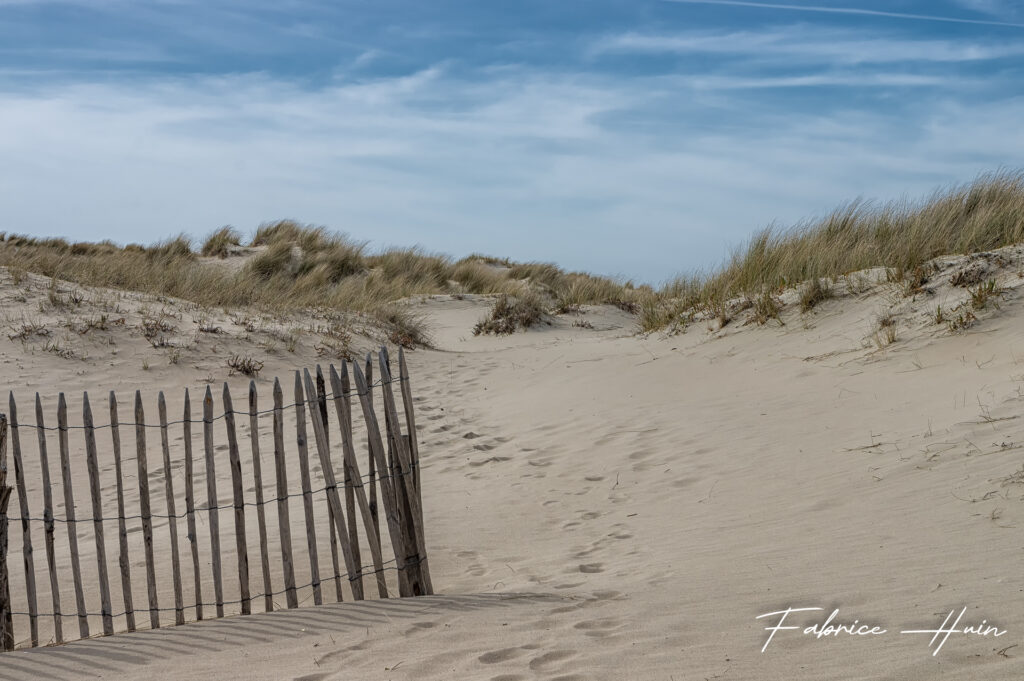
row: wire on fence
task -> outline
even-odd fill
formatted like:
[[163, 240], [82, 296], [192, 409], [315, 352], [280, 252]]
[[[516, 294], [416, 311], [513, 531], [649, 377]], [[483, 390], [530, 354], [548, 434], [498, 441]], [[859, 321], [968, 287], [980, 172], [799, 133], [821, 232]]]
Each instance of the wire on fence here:
[[[226, 417], [228, 413], [241, 416], [251, 416], [253, 412], [242, 410], [232, 410], [213, 417], [208, 421], [202, 417], [187, 420], [181, 419], [167, 422], [166, 427], [187, 423], [196, 424], [218, 421]], [[51, 426], [40, 426], [36, 424], [18, 422], [16, 426], [11, 423], [12, 427], [47, 431], [72, 430], [83, 430], [87, 428], [83, 425]], [[373, 387], [399, 382], [407, 382], [409, 378], [393, 377], [388, 381], [378, 380], [368, 386], [367, 392], [350, 391], [340, 394], [351, 397], [362, 397], [369, 394]], [[155, 423], [138, 423], [129, 421], [119, 422], [115, 425], [119, 427], [134, 427], [140, 425], [149, 428], [163, 428], [165, 424]], [[282, 411], [302, 405], [308, 407], [318, 403], [316, 399], [308, 399], [302, 402], [292, 402], [281, 405]], [[107, 423], [92, 426], [93, 430], [100, 430], [110, 428], [115, 424]], [[277, 408], [271, 408], [255, 411], [256, 416], [273, 413]], [[332, 392], [327, 392], [325, 398], [334, 399], [336, 395]]]
[[[381, 570], [371, 569], [373, 565], [364, 565], [354, 576], [347, 573], [339, 573], [321, 578], [318, 582], [311, 582], [293, 587], [297, 591], [313, 587], [316, 584], [322, 584], [337, 578], [345, 578], [351, 582], [365, 576], [376, 574], [380, 572], [408, 570], [426, 561], [426, 556], [418, 556], [414, 559], [406, 559], [405, 564], [401, 568], [389, 565], [396, 562], [396, 558], [383, 562]], [[92, 612], [80, 613], [76, 612], [70, 613], [57, 612], [43, 613], [32, 613], [17, 611], [13, 611], [9, 614], [16, 616], [61, 617], [77, 617], [81, 616], [94, 617], [107, 616], [103, 613]], [[237, 599], [221, 602], [222, 606], [238, 605], [245, 601], [251, 601], [268, 596], [274, 597], [287, 593], [292, 588], [286, 588], [282, 590], [253, 594], [247, 599]], [[166, 607], [150, 608], [134, 609], [132, 612], [139, 613], [150, 612], [154, 610], [158, 612], [175, 612], [180, 610], [176, 607]], [[185, 605], [182, 609], [194, 608], [199, 605], [205, 608], [210, 607], [216, 607], [217, 602], [202, 603]], [[111, 617], [119, 617], [127, 615], [128, 611], [110, 614]]]
[[[158, 519], [181, 519], [187, 517], [188, 511], [175, 514], [164, 514], [152, 513], [144, 516], [140, 514], [121, 516], [111, 516], [98, 518], [86, 517], [77, 517], [73, 520], [55, 517], [49, 518], [29, 517], [25, 519], [19, 516], [8, 516], [8, 520], [14, 522], [20, 522], [24, 520], [35, 522], [64, 522], [85, 523], [98, 521], [103, 522], [138, 520], [145, 518]], [[243, 502], [240, 507], [256, 507], [270, 505], [288, 499], [305, 496], [306, 492], [299, 491], [291, 493], [281, 497], [265, 498], [263, 502]], [[338, 483], [310, 490], [307, 494], [316, 495], [335, 489], [365, 487], [361, 482], [357, 484], [350, 484]], [[372, 474], [373, 480], [390, 479], [397, 479], [413, 474], [414, 469], [418, 468], [418, 463], [410, 463], [410, 471], [384, 475]], [[212, 507], [198, 508], [194, 509], [195, 513], [238, 508], [233, 502]], [[371, 474], [364, 474], [359, 478], [363, 480], [371, 478]]]

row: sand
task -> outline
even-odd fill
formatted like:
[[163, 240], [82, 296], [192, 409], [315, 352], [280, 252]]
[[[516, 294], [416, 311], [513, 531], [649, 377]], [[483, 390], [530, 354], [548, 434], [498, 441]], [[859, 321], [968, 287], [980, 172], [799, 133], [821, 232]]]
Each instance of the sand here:
[[[552, 326], [504, 337], [473, 337], [469, 329], [491, 304], [485, 297], [437, 297], [415, 302], [432, 322], [436, 348], [408, 354], [418, 404], [428, 549], [437, 596], [336, 604], [147, 631], [3, 655], [0, 678], [208, 679], [560, 679], [1018, 679], [1024, 632], [1024, 480], [1021, 451], [1024, 444], [1024, 319], [1017, 272], [1011, 265], [999, 275], [1008, 293], [967, 332], [953, 333], [933, 320], [936, 305], [951, 309], [968, 295], [939, 278], [933, 293], [904, 298], [875, 271], [864, 290], [838, 296], [802, 316], [793, 304], [766, 326], [696, 322], [681, 334], [637, 336], [633, 317], [615, 308], [599, 306], [556, 318]], [[131, 319], [109, 342], [83, 336], [72, 339], [90, 358], [69, 360], [16, 341], [0, 341], [8, 382], [26, 405], [33, 392], [165, 389], [170, 394], [226, 378], [225, 353], [251, 347], [266, 359], [263, 379], [317, 362], [311, 337], [293, 352], [259, 347], [262, 336], [225, 323], [225, 334], [201, 338], [172, 365], [130, 327], [144, 296], [119, 302]], [[884, 635], [814, 637], [797, 630], [780, 630], [767, 648], [764, 614], [792, 607], [824, 610], [792, 615], [787, 624], [812, 625], [839, 609], [834, 622], [867, 623], [885, 630]], [[952, 634], [935, 656], [928, 634], [900, 634], [901, 630], [932, 629], [965, 607], [960, 626], [988, 621], [1004, 635]], [[7, 316], [35, 310], [45, 284], [23, 301], [8, 280], [3, 288]], [[896, 314], [898, 337], [893, 344], [874, 343], [878, 315], [890, 309]], [[231, 377], [232, 388], [242, 395], [247, 379]], [[36, 564], [46, 563], [37, 538]]]

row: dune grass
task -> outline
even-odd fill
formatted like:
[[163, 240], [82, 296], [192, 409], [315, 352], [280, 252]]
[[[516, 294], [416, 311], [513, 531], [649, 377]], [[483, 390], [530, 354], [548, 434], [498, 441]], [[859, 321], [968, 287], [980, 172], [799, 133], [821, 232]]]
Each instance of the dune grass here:
[[930, 260], [940, 256], [981, 252], [1024, 242], [1024, 171], [1001, 171], [980, 176], [972, 182], [939, 190], [923, 200], [874, 203], [858, 199], [839, 208], [823, 218], [805, 221], [783, 231], [770, 227], [758, 232], [719, 269], [706, 275], [680, 277], [643, 302], [640, 318], [641, 331], [661, 330], [696, 312], [719, 317], [728, 301], [742, 296], [753, 298], [803, 284], [801, 307], [806, 311], [828, 295], [827, 282], [867, 268], [887, 267], [891, 281], [908, 281], [907, 290], [913, 290]]
[[152, 245], [79, 242], [0, 234], [0, 263], [19, 281], [27, 271], [88, 286], [106, 287], [180, 298], [205, 306], [249, 307], [288, 312], [315, 309], [360, 313], [379, 324], [386, 334], [411, 345], [426, 341], [420, 316], [396, 313], [397, 301], [421, 294], [492, 294], [498, 296], [490, 316], [496, 329], [509, 327], [499, 320], [518, 317], [523, 322], [548, 314], [574, 312], [589, 304], [614, 304], [637, 315], [639, 330], [647, 332], [684, 324], [700, 314], [727, 325], [739, 300], [754, 308], [759, 322], [778, 318], [777, 294], [789, 287], [802, 286], [801, 305], [805, 312], [829, 295], [831, 283], [863, 269], [886, 267], [890, 281], [903, 282], [912, 293], [927, 276], [927, 263], [938, 256], [986, 251], [1024, 241], [1024, 171], [1001, 171], [980, 176], [973, 182], [941, 190], [922, 200], [874, 203], [857, 199], [824, 217], [779, 230], [772, 226], [757, 233], [720, 268], [707, 274], [681, 276], [659, 290], [583, 273], [568, 272], [549, 262], [516, 263], [492, 256], [472, 255], [460, 260], [414, 248], [392, 248], [370, 253], [365, 243], [327, 229], [286, 220], [260, 225], [247, 246], [256, 250], [243, 267], [229, 268], [198, 259], [199, 254], [227, 259], [242, 239], [234, 229], [225, 226], [208, 236], [198, 253], [184, 234]]
[[149, 246], [80, 242], [0, 234], [0, 264], [20, 276], [27, 271], [88, 286], [116, 288], [179, 298], [205, 306], [237, 307], [250, 306], [271, 311], [297, 312], [307, 308], [362, 313], [388, 336], [406, 346], [426, 343], [422, 317], [402, 312], [398, 301], [416, 295], [443, 294], [535, 294], [544, 309], [574, 309], [583, 304], [610, 303], [635, 306], [639, 292], [629, 284], [587, 274], [566, 272], [554, 265], [543, 263], [514, 264], [506, 260], [476, 255], [459, 260], [415, 248], [391, 248], [370, 254], [365, 243], [321, 227], [281, 221], [260, 225], [247, 246], [256, 250], [241, 268], [223, 268], [199, 259], [199, 255], [231, 258], [233, 246], [241, 244], [240, 234], [228, 226], [209, 234], [197, 253], [188, 237], [182, 235]]

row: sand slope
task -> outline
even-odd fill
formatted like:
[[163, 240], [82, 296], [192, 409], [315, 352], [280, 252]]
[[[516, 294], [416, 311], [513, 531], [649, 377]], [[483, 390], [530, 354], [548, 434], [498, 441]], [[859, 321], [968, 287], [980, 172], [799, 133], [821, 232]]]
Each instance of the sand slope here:
[[[882, 283], [823, 304], [805, 316], [788, 307], [782, 325], [742, 326], [739, 321], [713, 333], [699, 322], [680, 335], [635, 337], [630, 316], [610, 307], [588, 310], [593, 329], [574, 327], [571, 314], [547, 328], [502, 338], [473, 338], [468, 328], [488, 308], [486, 300], [440, 298], [418, 303], [434, 322], [438, 349], [410, 353], [410, 367], [419, 396], [426, 522], [436, 596], [402, 601], [349, 603], [198, 624], [4, 655], [0, 678], [361, 679], [902, 679], [1017, 679], [1024, 653], [1024, 473], [1024, 313], [1015, 287], [967, 333], [955, 334], [927, 319], [937, 305], [954, 306], [966, 293], [944, 284], [932, 295], [906, 300]], [[9, 381], [19, 390], [51, 385], [125, 387], [138, 375], [138, 360], [70, 361], [2, 341]], [[764, 625], [755, 616], [788, 607], [839, 608], [843, 623], [857, 619], [890, 629], [886, 637], [819, 639], [782, 631], [763, 655]], [[934, 628], [950, 610], [965, 607], [971, 623], [986, 619], [1009, 632], [997, 638], [952, 636], [934, 658], [926, 635], [899, 635], [899, 629]], [[199, 384], [209, 371], [224, 373], [218, 349], [199, 345], [181, 365], [163, 366], [146, 382], [171, 387]], [[880, 311], [896, 310], [899, 339], [881, 350], [871, 340]], [[308, 348], [268, 356], [267, 376], [316, 361]], [[1019, 279], [1011, 268], [1000, 275], [1006, 286], [1017, 287]], [[153, 352], [142, 344], [120, 354]]]

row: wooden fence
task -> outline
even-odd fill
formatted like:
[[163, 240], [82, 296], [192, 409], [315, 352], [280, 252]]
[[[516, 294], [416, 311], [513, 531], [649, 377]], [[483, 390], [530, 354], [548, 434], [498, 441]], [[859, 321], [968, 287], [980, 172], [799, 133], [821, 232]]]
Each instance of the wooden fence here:
[[[120, 423], [117, 395], [108, 393], [109, 423], [96, 425], [87, 392], [82, 395], [81, 423], [70, 423], [63, 392], [56, 403], [56, 427], [46, 425], [41, 398], [35, 394], [35, 424], [21, 423], [12, 391], [7, 414], [0, 414], [0, 650], [68, 640], [64, 617], [76, 618], [79, 638], [111, 633], [137, 630], [136, 615], [148, 614], [150, 628], [194, 620], [240, 613], [283, 607], [274, 598], [283, 595], [285, 608], [297, 608], [303, 601], [324, 602], [323, 582], [334, 582], [336, 600], [343, 600], [343, 583], [354, 600], [363, 600], [366, 577], [379, 598], [433, 593], [425, 548], [415, 415], [404, 353], [399, 349], [399, 376], [393, 379], [386, 347], [377, 352], [379, 379], [374, 382], [372, 357], [351, 366], [355, 390], [350, 385], [348, 362], [322, 370], [294, 372], [294, 402], [285, 403], [281, 381], [273, 380], [272, 408], [260, 411], [256, 382], [249, 383], [247, 411], [235, 410], [227, 382], [223, 386], [221, 411], [216, 416], [212, 389], [206, 387], [201, 417], [194, 420], [188, 389], [184, 394], [181, 420], [169, 422], [163, 391], [157, 398], [158, 423], [146, 422], [142, 392], [134, 393], [134, 422]], [[42, 530], [49, 590], [38, 589], [33, 542]], [[301, 499], [306, 552], [293, 548], [292, 500]], [[122, 450], [122, 428], [135, 431], [135, 484]], [[27, 473], [25, 430], [35, 431], [39, 478]], [[74, 484], [88, 477], [89, 514], [77, 514]], [[222, 549], [221, 511], [231, 512], [235, 549]], [[144, 565], [146, 606], [136, 610], [135, 573]], [[183, 521], [192, 578], [184, 576], [178, 525]], [[56, 430], [60, 480], [52, 480], [48, 456]], [[318, 548], [327, 533], [332, 568], [323, 576]], [[273, 482], [269, 490], [264, 486], [263, 456], [273, 452]], [[259, 558], [258, 594], [251, 591], [250, 553]], [[160, 456], [150, 469], [149, 437], [157, 430]], [[243, 459], [237, 431], [248, 429], [250, 456]], [[17, 537], [11, 536], [19, 525], [23, 572], [15, 569]], [[193, 458], [193, 440], [201, 429], [202, 467]], [[294, 448], [286, 448], [286, 421], [295, 428]], [[108, 547], [106, 533], [116, 521], [117, 547]], [[205, 504], [196, 500], [198, 479], [205, 478]], [[276, 507], [277, 529], [268, 528], [268, 506]], [[13, 458], [14, 489], [8, 484], [8, 446]], [[363, 416], [361, 432], [353, 418], [353, 397]], [[120, 595], [111, 592], [110, 573], [120, 576]], [[73, 591], [74, 609], [64, 614], [61, 603]], [[9, 517], [12, 488], [17, 492], [18, 513]], [[311, 427], [317, 458], [311, 461], [307, 436]], [[357, 450], [367, 455], [368, 474], [362, 475]], [[53, 487], [62, 488], [62, 509], [55, 507]], [[238, 574], [225, 575], [225, 563], [233, 559]], [[158, 502], [163, 485], [163, 512], [154, 512], [154, 496]], [[219, 420], [224, 421], [222, 444], [215, 444]], [[117, 564], [109, 564], [107, 549], [117, 550]], [[66, 549], [58, 533], [58, 524], [66, 528]], [[230, 485], [230, 503], [221, 503], [224, 489]], [[309, 583], [295, 583], [308, 567]], [[86, 475], [74, 475], [81, 468], [83, 447]], [[391, 386], [400, 384], [401, 406]], [[29, 637], [14, 635], [27, 624]], [[213, 601], [203, 602], [212, 584]], [[364, 548], [369, 550], [369, 565], [364, 565]], [[340, 436], [332, 450], [332, 431]], [[236, 584], [238, 597], [226, 591]], [[229, 475], [216, 473], [226, 464]], [[301, 490], [294, 490], [297, 471]], [[377, 408], [383, 413], [383, 434]]]

